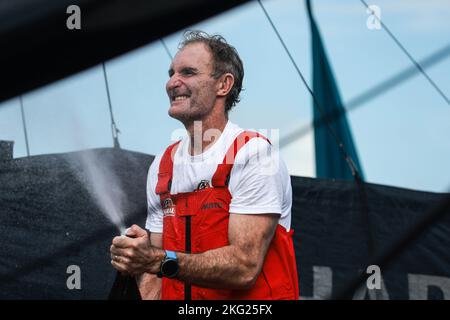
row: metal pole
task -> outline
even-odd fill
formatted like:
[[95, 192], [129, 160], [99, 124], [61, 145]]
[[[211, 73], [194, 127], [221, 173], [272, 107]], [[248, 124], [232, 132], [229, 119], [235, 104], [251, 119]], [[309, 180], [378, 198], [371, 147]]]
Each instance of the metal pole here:
[[29, 143], [28, 138], [27, 129], [26, 124], [24, 111], [23, 102], [22, 96], [19, 96], [21, 112], [23, 129], [24, 133], [25, 140], [27, 153], [28, 158], [30, 155]]

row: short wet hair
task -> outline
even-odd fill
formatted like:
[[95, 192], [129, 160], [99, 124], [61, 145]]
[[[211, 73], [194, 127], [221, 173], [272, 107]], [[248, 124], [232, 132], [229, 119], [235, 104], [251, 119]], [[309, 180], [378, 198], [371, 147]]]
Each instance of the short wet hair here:
[[244, 76], [244, 71], [243, 64], [235, 48], [227, 43], [227, 42], [222, 36], [217, 34], [213, 35], [210, 35], [202, 31], [186, 31], [183, 35], [183, 39], [180, 43], [178, 49], [181, 49], [190, 44], [195, 43], [204, 43], [209, 49], [212, 55], [214, 71], [212, 75], [216, 79], [226, 73], [231, 73], [234, 77], [234, 83], [232, 88], [226, 98], [225, 107], [225, 111], [227, 112], [240, 101], [239, 95], [242, 89], [242, 84]]

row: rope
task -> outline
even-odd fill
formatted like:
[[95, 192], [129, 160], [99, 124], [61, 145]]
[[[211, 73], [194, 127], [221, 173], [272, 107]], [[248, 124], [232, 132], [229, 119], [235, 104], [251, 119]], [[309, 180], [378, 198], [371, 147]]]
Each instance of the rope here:
[[20, 105], [21, 111], [22, 122], [24, 134], [26, 146], [27, 154], [28, 158], [30, 156], [30, 152], [29, 145], [27, 129], [26, 125], [24, 109], [23, 105], [23, 101], [22, 96], [19, 96]]
[[[278, 38], [288, 56], [301, 80], [314, 100], [314, 105], [319, 111], [323, 118], [326, 118], [325, 113], [323, 109], [319, 103], [313, 91], [308, 84], [305, 78], [297, 65], [285, 43], [273, 22], [265, 8], [260, 0], [257, 0], [271, 26]], [[326, 125], [336, 143], [351, 171], [355, 181], [360, 181], [362, 180], [359, 172], [355, 165], [353, 160], [346, 150], [343, 144], [339, 139], [336, 133], [327, 121]]]
[[164, 48], [171, 61], [173, 60], [173, 56], [171, 55], [170, 51], [167, 46], [164, 40], [162, 39], [164, 38], [160, 38], [160, 41]]
[[104, 62], [102, 62], [102, 65], [105, 82], [106, 89], [110, 114], [111, 124], [111, 129], [114, 147], [115, 148], [120, 148], [119, 140], [118, 139], [118, 135], [121, 131], [118, 129], [114, 119], [113, 111], [111, 101], [109, 87], [106, 71], [106, 67]]
[[[333, 120], [360, 107], [369, 101], [390, 90], [404, 81], [405, 81], [417, 74], [418, 70], [415, 66], [410, 66], [393, 75], [392, 76], [351, 99], [346, 103], [346, 107], [343, 112], [337, 112], [332, 114], [328, 114], [325, 118], [321, 117], [313, 122], [305, 125], [280, 139], [280, 149], [292, 143], [306, 135], [312, 129], [312, 125], [317, 126], [321, 126], [328, 120]], [[446, 58], [450, 55], [450, 44], [447, 45], [431, 54], [419, 62], [423, 68], [428, 68]]]
[[430, 77], [425, 71], [422, 66], [418, 63], [401, 43], [384, 23], [375, 13], [364, 0], [360, 0], [360, 1], [372, 14], [378, 21], [401, 50], [404, 52], [414, 65], [423, 75], [434, 88], [438, 93], [446, 102], [449, 106], [450, 105], [450, 101], [448, 98], [432, 79]]

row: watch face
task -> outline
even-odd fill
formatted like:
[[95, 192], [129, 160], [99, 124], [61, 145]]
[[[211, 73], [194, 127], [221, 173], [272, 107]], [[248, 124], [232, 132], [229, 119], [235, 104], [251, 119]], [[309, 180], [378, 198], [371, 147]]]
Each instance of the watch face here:
[[162, 263], [161, 271], [164, 277], [172, 278], [176, 276], [178, 272], [178, 264], [177, 260], [170, 259], [165, 261], [164, 261], [163, 265]]

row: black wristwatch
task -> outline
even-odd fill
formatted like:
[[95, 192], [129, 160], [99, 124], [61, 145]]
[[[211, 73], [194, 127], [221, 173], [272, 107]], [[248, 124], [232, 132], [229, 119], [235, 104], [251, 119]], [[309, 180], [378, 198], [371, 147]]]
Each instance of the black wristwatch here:
[[165, 250], [166, 255], [164, 259], [162, 260], [160, 268], [160, 272], [158, 272], [157, 276], [161, 278], [163, 277], [170, 278], [174, 278], [177, 276], [179, 269], [178, 260], [175, 252], [173, 251]]

